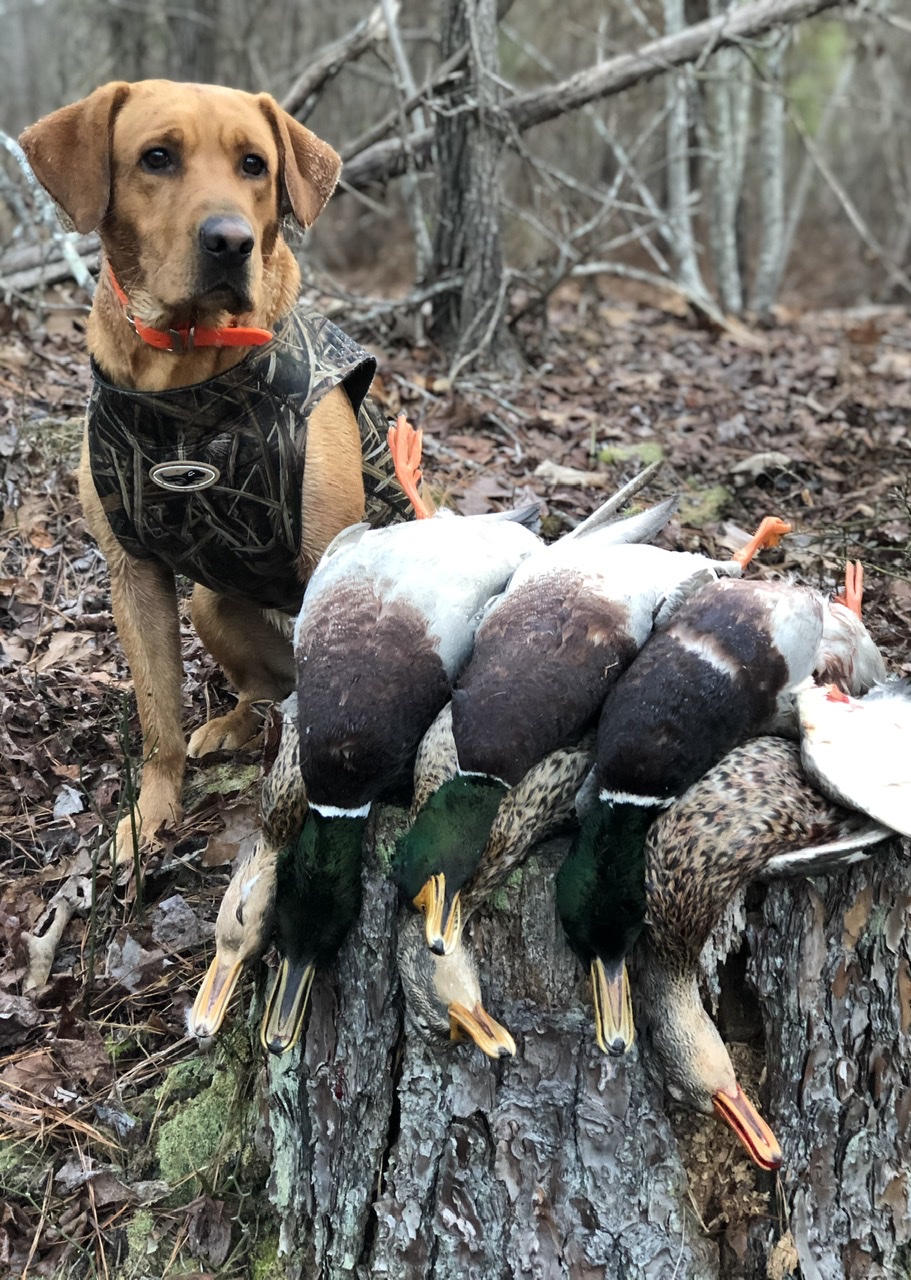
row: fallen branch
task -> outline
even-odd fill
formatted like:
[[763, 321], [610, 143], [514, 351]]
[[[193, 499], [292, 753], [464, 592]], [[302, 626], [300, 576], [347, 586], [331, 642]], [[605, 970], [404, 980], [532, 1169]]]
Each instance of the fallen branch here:
[[[376, 45], [387, 39], [387, 28], [382, 5], [378, 5], [349, 33], [326, 47], [298, 78], [281, 101], [282, 108], [303, 122], [312, 111], [322, 88], [341, 71], [347, 63], [356, 60]], [[398, 7], [398, 0], [392, 0], [396, 11]]]
[[17, 163], [31, 192], [37, 212], [47, 228], [50, 238], [60, 252], [70, 274], [91, 298], [94, 294], [95, 284], [75, 245], [80, 238], [75, 232], [64, 231], [59, 223], [56, 208], [51, 198], [40, 185], [34, 175], [22, 149], [16, 141], [4, 132], [0, 131], [0, 143]]
[[[520, 132], [600, 98], [614, 95], [675, 68], [696, 61], [709, 49], [726, 47], [761, 35], [777, 25], [796, 22], [835, 6], [839, 0], [756, 0], [675, 33], [652, 41], [635, 52], [622, 54], [579, 73], [562, 82], [513, 97], [501, 107], [510, 124]], [[408, 154], [418, 166], [428, 164], [435, 133], [430, 129], [413, 133], [408, 140], [389, 139], [368, 148], [345, 165], [344, 183], [353, 190], [398, 176], [405, 170]]]

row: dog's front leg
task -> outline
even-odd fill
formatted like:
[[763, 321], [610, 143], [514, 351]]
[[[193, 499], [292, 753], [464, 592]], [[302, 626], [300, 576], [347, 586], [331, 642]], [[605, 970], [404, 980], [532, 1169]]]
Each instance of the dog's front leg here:
[[[134, 818], [141, 843], [151, 843], [162, 824], [173, 825], [181, 816], [180, 798], [186, 759], [186, 748], [182, 727], [182, 668], [176, 591], [173, 574], [158, 561], [137, 559], [126, 552], [114, 536], [95, 489], [86, 456], [80, 469], [80, 495], [86, 519], [108, 563], [114, 618], [134, 682], [143, 740], [142, 784]], [[113, 843], [117, 862], [131, 861], [133, 854], [133, 822], [129, 813], [119, 822]]]
[[[115, 572], [111, 564], [112, 601], [114, 617], [133, 677], [143, 740], [143, 771], [136, 815], [141, 843], [152, 842], [161, 825], [174, 825], [181, 817], [181, 793], [186, 757], [186, 747], [182, 727], [182, 667], [176, 594], [173, 574], [158, 562], [136, 560], [123, 554], [124, 565]], [[119, 822], [114, 842], [117, 861], [129, 861], [133, 855], [133, 825], [129, 814]]]

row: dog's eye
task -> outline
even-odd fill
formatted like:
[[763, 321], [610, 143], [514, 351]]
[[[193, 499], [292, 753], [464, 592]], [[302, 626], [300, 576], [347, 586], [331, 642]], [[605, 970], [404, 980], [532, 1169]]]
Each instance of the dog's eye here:
[[150, 171], [161, 171], [172, 167], [174, 162], [171, 153], [164, 147], [155, 147], [144, 152], [141, 158], [141, 162], [144, 168]]
[[263, 158], [255, 154], [247, 154], [242, 161], [242, 171], [249, 176], [261, 176], [266, 170], [266, 163]]

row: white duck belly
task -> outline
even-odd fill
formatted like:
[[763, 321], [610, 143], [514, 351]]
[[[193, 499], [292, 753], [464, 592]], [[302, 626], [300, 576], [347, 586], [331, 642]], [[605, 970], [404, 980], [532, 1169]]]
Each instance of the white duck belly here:
[[878, 685], [863, 699], [855, 699], [830, 688], [813, 685], [799, 691], [797, 697], [801, 736], [801, 759], [808, 776], [820, 790], [839, 802], [864, 813], [899, 833], [911, 837], [911, 680], [906, 679]]
[[442, 512], [430, 519], [373, 530], [360, 526], [345, 531], [330, 546], [310, 581], [295, 630], [296, 647], [303, 634], [344, 606], [351, 588], [360, 591], [367, 582], [384, 610], [394, 611], [404, 605], [418, 613], [450, 679], [455, 675], [470, 650], [479, 613], [490, 598], [501, 591], [520, 562], [542, 546], [537, 536], [517, 520], [501, 516], [461, 517]]

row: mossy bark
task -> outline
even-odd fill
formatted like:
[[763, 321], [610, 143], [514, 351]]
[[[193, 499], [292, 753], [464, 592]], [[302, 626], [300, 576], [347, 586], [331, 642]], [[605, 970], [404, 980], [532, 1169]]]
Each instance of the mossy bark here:
[[[289, 1276], [319, 1280], [394, 1277], [447, 1280], [692, 1278], [881, 1277], [903, 1275], [911, 1220], [907, 1113], [911, 1102], [911, 966], [905, 933], [911, 874], [895, 843], [857, 869], [824, 880], [779, 882], [757, 892], [747, 915], [750, 993], [737, 983], [724, 1002], [729, 1026], [764, 1028], [768, 1078], [760, 1099], [786, 1154], [780, 1181], [748, 1164], [732, 1134], [713, 1119], [697, 1120], [668, 1108], [642, 1047], [620, 1060], [607, 1059], [594, 1045], [588, 984], [564, 941], [553, 903], [553, 875], [567, 847], [562, 839], [547, 844], [505, 891], [506, 909], [479, 913], [471, 923], [488, 1007], [517, 1040], [517, 1057], [493, 1063], [469, 1045], [436, 1055], [404, 1023], [395, 967], [396, 896], [374, 851], [368, 860], [363, 914], [334, 971], [318, 976], [303, 1047], [271, 1066], [268, 1117], [273, 1143], [272, 1199], [280, 1215]], [[729, 926], [716, 937], [715, 958], [741, 946], [740, 930]], [[735, 1050], [738, 1071], [751, 1053]], [[388, 820], [379, 843], [388, 849]]]

